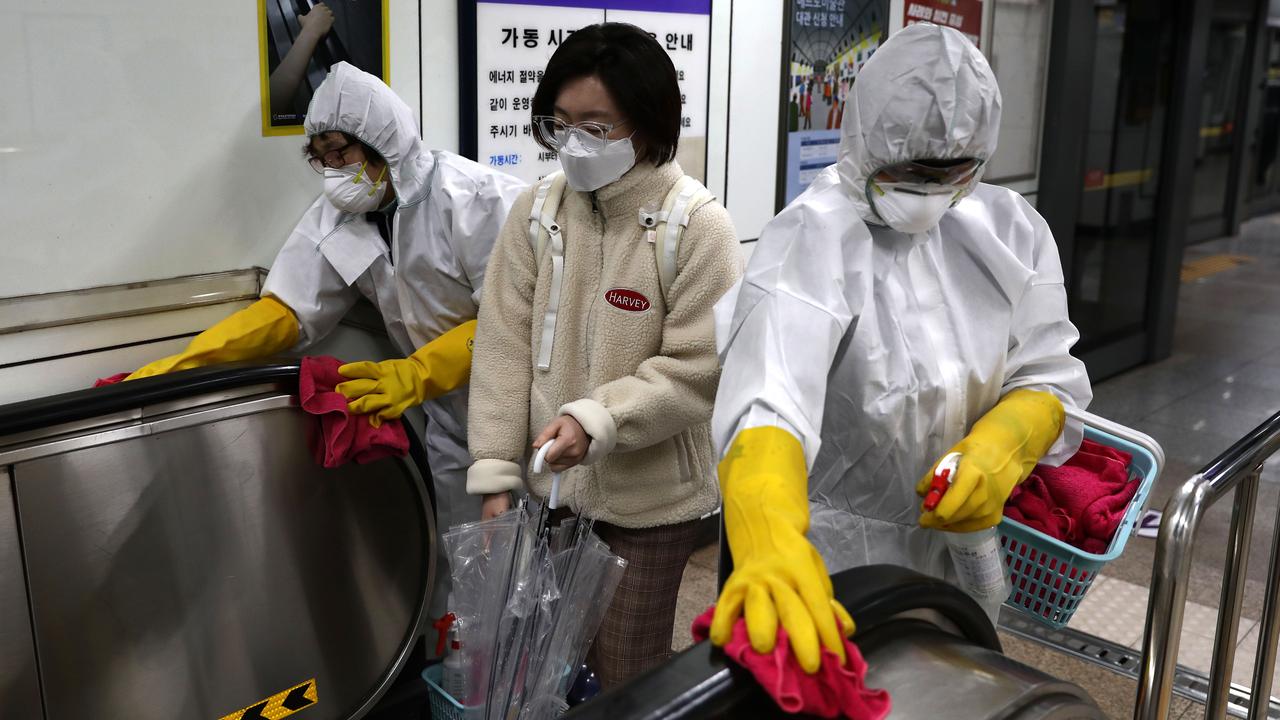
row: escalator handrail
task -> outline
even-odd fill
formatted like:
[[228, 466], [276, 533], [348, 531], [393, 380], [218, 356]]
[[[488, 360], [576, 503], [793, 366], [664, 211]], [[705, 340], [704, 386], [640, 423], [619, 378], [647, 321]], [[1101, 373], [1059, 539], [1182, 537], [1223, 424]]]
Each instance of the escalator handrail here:
[[873, 565], [832, 575], [834, 594], [851, 613], [860, 627], [874, 627], [902, 613], [905, 608], [934, 611], [955, 625], [962, 637], [975, 644], [997, 652], [1003, 652], [996, 629], [980, 606], [958, 587], [936, 578], [925, 575], [904, 567], [888, 565]]
[[89, 388], [0, 406], [0, 437], [126, 411], [148, 405], [180, 400], [204, 394], [263, 384], [277, 383], [288, 386], [295, 393], [301, 366], [297, 361], [221, 365], [176, 372], [98, 388]]
[[[748, 672], [731, 662], [723, 652], [704, 641], [624, 685], [574, 709], [564, 716], [568, 720], [596, 720], [728, 717], [758, 701], [771, 706], [772, 702]], [[871, 629], [911, 610], [932, 610], [954, 625], [967, 641], [997, 652], [1002, 651], [996, 631], [980, 607], [957, 587], [906, 568], [884, 565], [852, 568], [832, 575], [835, 595], [864, 630]]]
[[[289, 359], [263, 363], [231, 363], [176, 372], [95, 388], [89, 388], [0, 406], [0, 437], [75, 422], [126, 411], [144, 406], [176, 401], [205, 394], [267, 384], [281, 384], [296, 394], [301, 370], [300, 360]], [[410, 447], [409, 457], [424, 480], [433, 511], [437, 504], [429, 466], [421, 440], [411, 427], [408, 436]]]
[[[144, 406], [177, 401], [206, 394], [265, 384], [279, 384], [296, 394], [302, 365], [297, 359], [279, 359], [271, 362], [248, 362], [224, 364], [176, 372], [95, 388], [89, 388], [0, 406], [0, 440], [9, 435], [27, 432], [127, 411]], [[419, 435], [407, 424], [409, 445], [409, 458], [423, 480], [432, 511], [436, 512], [437, 500], [425, 448]]]

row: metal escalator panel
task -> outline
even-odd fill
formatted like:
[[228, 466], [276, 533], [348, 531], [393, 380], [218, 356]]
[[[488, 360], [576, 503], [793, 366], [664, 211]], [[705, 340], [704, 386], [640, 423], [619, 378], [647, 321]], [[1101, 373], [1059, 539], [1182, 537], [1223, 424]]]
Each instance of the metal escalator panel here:
[[163, 415], [36, 441], [0, 453], [0, 464], [12, 473], [31, 603], [31, 618], [47, 720], [221, 718], [314, 679], [314, 686], [289, 702], [305, 706], [308, 720], [348, 718], [363, 714], [390, 682], [416, 638], [432, 580], [434, 519], [420, 476], [408, 463], [395, 459], [325, 471], [313, 461], [307, 443], [315, 422], [296, 408], [292, 395], [275, 391], [183, 409], [169, 402]]
[[9, 474], [0, 467], [0, 718], [39, 718], [41, 712], [39, 684], [22, 563], [21, 551], [16, 525], [16, 517]]
[[858, 640], [868, 664], [867, 683], [869, 687], [883, 687], [891, 690], [894, 717], [911, 718], [953, 717], [958, 718], [1005, 718], [1023, 720], [1101, 720], [1105, 716], [1079, 687], [1067, 682], [1059, 682], [1044, 673], [951, 634], [941, 632], [932, 624], [918, 620], [899, 620], [877, 627]]

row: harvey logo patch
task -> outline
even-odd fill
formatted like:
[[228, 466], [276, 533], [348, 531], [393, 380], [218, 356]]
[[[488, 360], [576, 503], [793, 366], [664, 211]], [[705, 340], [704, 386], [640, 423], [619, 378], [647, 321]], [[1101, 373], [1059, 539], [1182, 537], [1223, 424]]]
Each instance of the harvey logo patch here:
[[642, 294], [633, 290], [621, 288], [608, 289], [604, 294], [604, 299], [611, 305], [624, 311], [637, 312], [644, 312], [651, 307], [650, 301]]

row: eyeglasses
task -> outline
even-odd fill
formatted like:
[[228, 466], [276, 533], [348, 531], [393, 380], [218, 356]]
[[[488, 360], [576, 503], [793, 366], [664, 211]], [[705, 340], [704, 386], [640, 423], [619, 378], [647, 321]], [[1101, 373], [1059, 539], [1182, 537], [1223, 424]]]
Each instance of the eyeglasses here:
[[587, 150], [594, 151], [603, 149], [609, 141], [608, 135], [616, 128], [626, 125], [628, 121], [611, 124], [605, 124], [594, 122], [583, 122], [575, 124], [569, 124], [554, 116], [533, 116], [533, 124], [539, 138], [552, 147], [558, 149], [564, 146], [572, 135], [576, 135], [579, 141]]
[[963, 186], [972, 181], [983, 161], [976, 158], [958, 158], [946, 160], [919, 160], [899, 162], [880, 168], [872, 177], [877, 184], [899, 184]]
[[326, 168], [338, 169], [348, 164], [345, 159], [345, 152], [353, 146], [358, 145], [354, 140], [340, 147], [326, 152], [321, 155], [311, 155], [308, 159], [309, 164], [318, 173], [323, 174]]

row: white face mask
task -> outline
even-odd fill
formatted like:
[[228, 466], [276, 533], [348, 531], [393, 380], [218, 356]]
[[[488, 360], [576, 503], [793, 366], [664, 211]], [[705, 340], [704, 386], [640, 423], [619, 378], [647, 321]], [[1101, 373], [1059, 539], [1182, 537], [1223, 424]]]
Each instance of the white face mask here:
[[568, 139], [558, 150], [559, 159], [565, 174], [568, 186], [573, 190], [587, 192], [595, 191], [619, 179], [634, 166], [636, 159], [635, 151], [630, 138], [610, 141], [601, 149], [586, 148], [574, 133], [570, 133]]
[[868, 197], [880, 219], [892, 229], [909, 234], [921, 234], [936, 226], [950, 207], [961, 188], [950, 186], [931, 186], [926, 189], [912, 186], [908, 192], [895, 185], [873, 183]]
[[377, 180], [371, 180], [365, 172], [367, 164], [350, 164], [341, 168], [325, 168], [325, 176], [324, 193], [333, 205], [341, 210], [352, 213], [361, 213], [376, 210], [380, 205], [385, 186], [383, 179], [388, 171], [385, 167]]

